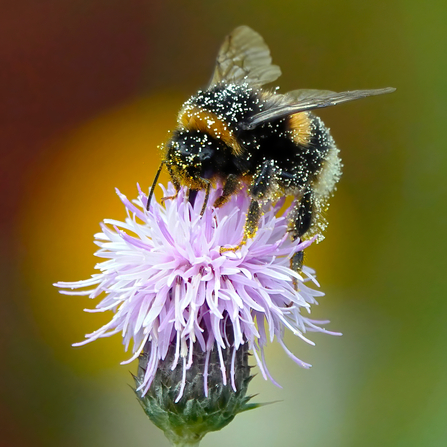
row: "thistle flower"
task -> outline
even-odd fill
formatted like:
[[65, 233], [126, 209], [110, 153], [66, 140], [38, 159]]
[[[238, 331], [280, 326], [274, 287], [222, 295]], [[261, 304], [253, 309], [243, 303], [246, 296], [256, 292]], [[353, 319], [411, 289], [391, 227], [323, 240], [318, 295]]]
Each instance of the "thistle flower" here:
[[[139, 188], [139, 197], [132, 202], [116, 190], [127, 211], [125, 222], [107, 219], [101, 224], [102, 232], [95, 235], [95, 243], [100, 247], [95, 256], [106, 259], [95, 267], [101, 272], [84, 281], [56, 283], [57, 287], [64, 288], [61, 293], [69, 295], [86, 295], [95, 299], [104, 292], [105, 296], [91, 312], [114, 311], [114, 316], [107, 324], [89, 335], [78, 346], [121, 332], [126, 351], [132, 343], [132, 355], [124, 364], [140, 357], [140, 368], [136, 379], [138, 396], [143, 400], [160, 369], [176, 371], [174, 404], [187, 400], [189, 391], [184, 390], [192, 380], [190, 372], [200, 373], [203, 398], [209, 398], [209, 391], [220, 381], [223, 388], [237, 393], [244, 389], [236, 413], [247, 409], [245, 392], [250, 376], [248, 372], [239, 378], [238, 367], [249, 371], [246, 360], [247, 349], [251, 350], [263, 377], [275, 383], [268, 370], [264, 355], [264, 347], [276, 338], [290, 358], [305, 369], [311, 366], [293, 355], [287, 348], [283, 339], [286, 328], [308, 343], [313, 344], [304, 334], [309, 331], [328, 332], [320, 326], [328, 322], [313, 320], [305, 316], [323, 293], [307, 286], [309, 282], [318, 286], [313, 270], [304, 266], [300, 275], [289, 267], [292, 254], [307, 248], [313, 241], [291, 241], [286, 217], [278, 214], [283, 202], [265, 205], [256, 235], [237, 251], [220, 251], [221, 247], [237, 245], [242, 238], [246, 214], [250, 201], [246, 190], [232, 196], [228, 203], [217, 209], [210, 206], [222, 192], [221, 188], [211, 190], [208, 205], [201, 217], [204, 192], [198, 192], [194, 205], [186, 199], [187, 190], [182, 189], [176, 198], [167, 200], [162, 205], [153, 200], [149, 211], [146, 210], [147, 197]], [[164, 196], [173, 196], [175, 191], [171, 183], [164, 192]], [[165, 373], [161, 382], [167, 383]], [[216, 380], [216, 369], [221, 378]]]

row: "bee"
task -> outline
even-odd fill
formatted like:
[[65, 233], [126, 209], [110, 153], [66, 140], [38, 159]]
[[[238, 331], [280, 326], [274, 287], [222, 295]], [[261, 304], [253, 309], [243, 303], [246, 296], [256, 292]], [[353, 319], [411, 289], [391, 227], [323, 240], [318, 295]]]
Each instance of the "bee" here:
[[[154, 180], [147, 203], [148, 210], [154, 188], [163, 166], [167, 168], [177, 193], [183, 185], [189, 188], [191, 197], [199, 190], [206, 190], [202, 213], [206, 210], [210, 188], [218, 183], [222, 185], [222, 193], [212, 206], [221, 207], [245, 184], [251, 200], [247, 214], [243, 237], [237, 246], [220, 249], [236, 251], [256, 234], [263, 203], [276, 200], [283, 196], [294, 196], [295, 204], [289, 216], [291, 238], [304, 240], [321, 233], [327, 227], [323, 214], [341, 174], [341, 162], [338, 150], [328, 128], [310, 111], [370, 96], [394, 92], [394, 88], [349, 91], [338, 93], [330, 91], [301, 89], [282, 94], [275, 89], [265, 89], [264, 85], [275, 81], [281, 74], [280, 68], [272, 63], [269, 49], [260, 35], [247, 26], [240, 26], [226, 37], [218, 53], [214, 73], [208, 88], [199, 91], [184, 103], [178, 115], [178, 125], [163, 148], [163, 158]], [[300, 251], [291, 260], [291, 267], [299, 272], [304, 255]]]

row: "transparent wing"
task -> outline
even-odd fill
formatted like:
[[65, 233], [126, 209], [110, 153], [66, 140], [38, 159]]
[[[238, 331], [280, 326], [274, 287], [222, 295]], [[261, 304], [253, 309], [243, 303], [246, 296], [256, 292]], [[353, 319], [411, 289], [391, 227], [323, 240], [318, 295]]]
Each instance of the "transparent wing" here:
[[298, 89], [286, 93], [284, 96], [294, 102], [298, 102], [306, 100], [319, 99], [333, 95], [337, 95], [339, 93], [332, 91], [327, 90], [309, 89]]
[[278, 105], [251, 117], [244, 127], [247, 129], [251, 129], [262, 123], [273, 120], [278, 119], [300, 112], [333, 106], [343, 103], [371, 96], [384, 94], [394, 92], [395, 88], [388, 87], [388, 88], [368, 90], [360, 90], [341, 92], [340, 93], [322, 90], [297, 90], [289, 92], [282, 96], [282, 104]]
[[245, 81], [254, 86], [258, 87], [274, 81], [281, 75], [281, 71], [279, 67], [271, 64], [272, 61], [269, 49], [260, 35], [247, 26], [240, 26], [226, 37], [220, 49], [217, 57], [215, 69], [210, 85], [213, 85], [224, 80], [229, 82], [238, 83]]

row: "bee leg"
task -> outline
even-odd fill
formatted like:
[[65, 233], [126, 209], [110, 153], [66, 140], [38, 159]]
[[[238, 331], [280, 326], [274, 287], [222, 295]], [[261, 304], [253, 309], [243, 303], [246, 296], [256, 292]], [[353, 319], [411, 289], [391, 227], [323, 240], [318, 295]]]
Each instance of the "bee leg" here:
[[276, 179], [277, 169], [274, 164], [273, 159], [268, 161], [264, 162], [259, 172], [254, 179], [251, 188], [250, 192], [252, 197], [257, 200], [261, 200], [267, 197], [268, 199], [268, 193], [270, 192], [273, 185], [276, 184], [275, 177]]
[[176, 199], [178, 195], [179, 191], [180, 190], [176, 190], [176, 193], [174, 195], [170, 196], [165, 196], [161, 198], [162, 203], [163, 202], [167, 200]]
[[[305, 193], [302, 199], [295, 210], [295, 217], [292, 230], [292, 240], [300, 238], [308, 232], [312, 224], [313, 212], [313, 196], [312, 192], [309, 188]], [[299, 251], [293, 255], [290, 261], [290, 268], [298, 273], [301, 272], [304, 260], [304, 251]], [[297, 288], [296, 283], [294, 288]]]
[[313, 205], [314, 201], [313, 192], [309, 189], [307, 189], [298, 205], [297, 205], [295, 213], [294, 225], [292, 229], [292, 239], [295, 240], [298, 238], [300, 238], [308, 232], [312, 224], [313, 213], [314, 209]]
[[237, 251], [241, 246], [246, 245], [247, 239], [255, 237], [258, 227], [258, 223], [261, 216], [261, 208], [259, 202], [260, 200], [264, 200], [268, 196], [272, 186], [275, 184], [275, 180], [277, 168], [275, 166], [273, 160], [264, 162], [259, 172], [256, 176], [252, 184], [250, 191], [252, 198], [247, 215], [245, 224], [243, 237], [240, 243], [233, 247], [223, 248], [219, 249], [221, 253], [228, 251]]
[[258, 227], [258, 223], [261, 216], [261, 208], [258, 201], [252, 198], [249, 208], [244, 228], [244, 234], [243, 239], [239, 245], [245, 245], [247, 238], [253, 238], [257, 231]]
[[261, 215], [261, 209], [258, 201], [252, 198], [249, 208], [244, 228], [243, 238], [239, 244], [235, 246], [229, 247], [221, 247], [220, 250], [221, 255], [223, 252], [232, 251], [234, 252], [238, 250], [244, 245], [245, 245], [248, 238], [252, 238], [256, 233], [258, 226], [259, 219]]
[[229, 174], [223, 188], [222, 195], [216, 199], [213, 205], [216, 208], [220, 207], [227, 203], [230, 198], [234, 193], [240, 185], [239, 177], [234, 174]]
[[200, 214], [200, 216], [203, 216], [205, 212], [209, 198], [210, 192], [211, 182], [207, 181], [206, 182], [206, 191], [204, 200]]
[[161, 199], [162, 202], [172, 199], [176, 199], [180, 190], [181, 186], [177, 179], [175, 177], [172, 170], [169, 165], [166, 164], [166, 166], [171, 178], [171, 180], [175, 188], [176, 192], [173, 196], [166, 196]]
[[290, 268], [296, 272], [299, 273], [301, 270], [303, 265], [304, 259], [304, 251], [299, 251], [293, 255], [290, 261]]

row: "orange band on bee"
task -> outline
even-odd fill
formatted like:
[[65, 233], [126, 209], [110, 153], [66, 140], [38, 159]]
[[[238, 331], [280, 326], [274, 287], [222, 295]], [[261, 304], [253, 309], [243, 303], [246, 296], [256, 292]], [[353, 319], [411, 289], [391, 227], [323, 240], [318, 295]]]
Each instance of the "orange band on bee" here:
[[301, 113], [296, 113], [288, 117], [288, 127], [292, 134], [291, 136], [294, 143], [300, 145], [307, 145], [310, 141], [312, 135], [311, 122], [310, 118], [309, 113], [305, 112], [299, 112]]
[[192, 130], [197, 130], [206, 133], [213, 138], [220, 140], [231, 148], [232, 153], [237, 156], [242, 154], [243, 150], [236, 138], [233, 132], [218, 116], [211, 112], [195, 107], [188, 107], [181, 110], [179, 116], [178, 121], [185, 129]]

